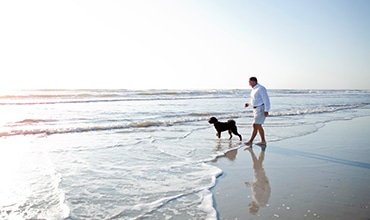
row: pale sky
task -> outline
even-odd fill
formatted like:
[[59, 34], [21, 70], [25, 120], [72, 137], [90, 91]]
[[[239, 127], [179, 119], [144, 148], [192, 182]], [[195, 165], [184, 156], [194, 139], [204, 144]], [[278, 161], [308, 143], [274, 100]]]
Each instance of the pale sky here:
[[189, 0], [102, 0], [98, 1], [60, 0], [31, 1], [27, 0], [0, 1], [0, 89], [50, 89], [54, 88], [147, 89], [241, 89], [248, 88], [248, 78], [255, 75], [261, 84], [272, 89], [370, 89], [370, 0]]

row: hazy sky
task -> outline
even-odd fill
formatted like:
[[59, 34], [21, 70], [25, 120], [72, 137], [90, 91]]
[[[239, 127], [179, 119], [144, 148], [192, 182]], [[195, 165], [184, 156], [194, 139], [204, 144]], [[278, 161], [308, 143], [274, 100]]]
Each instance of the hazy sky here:
[[0, 1], [0, 89], [61, 88], [178, 89], [233, 89], [248, 88], [248, 78], [255, 75], [261, 84], [273, 89], [370, 89], [370, 0], [364, 0], [115, 0], [87, 1], [71, 0], [20, 1], [19, 0]]

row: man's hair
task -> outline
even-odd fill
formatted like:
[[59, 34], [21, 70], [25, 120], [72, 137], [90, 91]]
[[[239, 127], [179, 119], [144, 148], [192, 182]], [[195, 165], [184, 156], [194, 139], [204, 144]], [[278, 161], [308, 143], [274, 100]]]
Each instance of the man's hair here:
[[252, 81], [257, 82], [257, 78], [255, 77], [250, 77], [250, 79], [248, 80]]

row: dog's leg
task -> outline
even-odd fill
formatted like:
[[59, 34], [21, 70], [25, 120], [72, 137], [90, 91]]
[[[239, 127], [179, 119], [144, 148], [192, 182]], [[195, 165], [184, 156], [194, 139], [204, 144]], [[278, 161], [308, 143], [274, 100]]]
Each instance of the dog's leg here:
[[237, 132], [237, 129], [235, 129], [231, 131], [233, 132], [233, 133], [239, 137], [240, 141], [242, 140], [242, 136]]
[[221, 132], [217, 132], [216, 135], [218, 138], [221, 138]]
[[242, 141], [242, 137], [239, 133], [238, 135], [241, 142]]
[[232, 137], [232, 131], [230, 130], [228, 130], [229, 136], [230, 134], [229, 141]]

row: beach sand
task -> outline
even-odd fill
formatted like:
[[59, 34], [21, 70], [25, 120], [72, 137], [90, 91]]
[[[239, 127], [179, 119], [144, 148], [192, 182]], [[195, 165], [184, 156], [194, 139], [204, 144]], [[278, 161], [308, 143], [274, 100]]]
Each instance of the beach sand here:
[[232, 151], [212, 162], [213, 165], [222, 169], [224, 173], [217, 179], [217, 184], [212, 190], [219, 219], [347, 219], [370, 219], [370, 117], [364, 117], [351, 120], [330, 122], [317, 132], [305, 136], [269, 143], [264, 153], [259, 146], [253, 145], [253, 149], [247, 149], [243, 146], [237, 150]]

